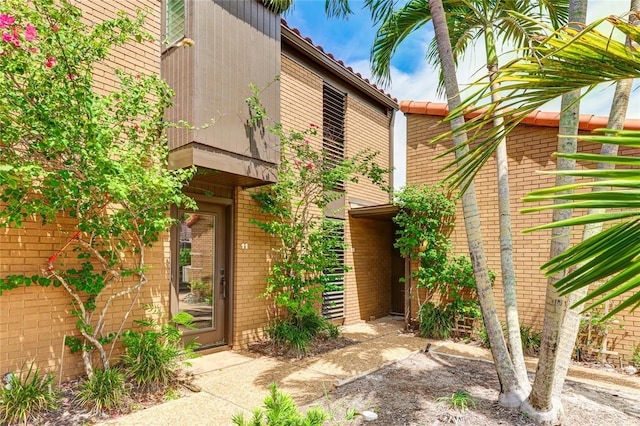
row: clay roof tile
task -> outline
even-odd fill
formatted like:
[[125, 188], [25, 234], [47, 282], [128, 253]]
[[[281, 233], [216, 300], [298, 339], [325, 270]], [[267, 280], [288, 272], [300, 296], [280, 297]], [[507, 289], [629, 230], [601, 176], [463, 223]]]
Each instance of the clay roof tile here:
[[[400, 102], [400, 111], [406, 114], [416, 114], [443, 117], [448, 114], [448, 105], [444, 103], [404, 100]], [[525, 117], [522, 121], [523, 124], [546, 127], [559, 127], [559, 121], [560, 113], [556, 112], [548, 112], [536, 110]], [[592, 130], [598, 128], [607, 128], [608, 117], [589, 115], [591, 114], [581, 114], [579, 118], [580, 119], [579, 126], [580, 130]], [[626, 119], [624, 128], [630, 130], [640, 130], [640, 119]], [[469, 118], [477, 116], [483, 111], [480, 110], [468, 115]]]

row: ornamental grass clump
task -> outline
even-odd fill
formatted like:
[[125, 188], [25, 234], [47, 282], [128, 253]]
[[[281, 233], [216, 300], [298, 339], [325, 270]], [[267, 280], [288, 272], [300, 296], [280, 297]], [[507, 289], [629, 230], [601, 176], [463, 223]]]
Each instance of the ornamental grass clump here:
[[[138, 387], [141, 391], [152, 391], [163, 390], [176, 384], [180, 368], [184, 366], [189, 366], [188, 359], [195, 357], [194, 349], [200, 346], [194, 341], [190, 341], [183, 345], [182, 334], [178, 327], [183, 327], [187, 329], [195, 329], [192, 325], [192, 316], [184, 311], [173, 317], [169, 323], [160, 325], [158, 320], [154, 318], [134, 321], [147, 330], [135, 331], [129, 330], [124, 333], [123, 340], [125, 351], [121, 359], [124, 371]], [[155, 307], [148, 306], [147, 310], [162, 318], [161, 311]]]
[[2, 424], [25, 423], [36, 421], [45, 412], [58, 408], [58, 393], [53, 387], [53, 376], [49, 374], [41, 375], [38, 368], [31, 363], [28, 370], [24, 371], [24, 366], [18, 374], [8, 373], [0, 384], [0, 419]]
[[100, 370], [96, 369], [91, 377], [82, 382], [76, 395], [77, 402], [86, 408], [97, 413], [117, 411], [125, 404], [129, 389], [126, 385], [125, 376], [118, 368], [111, 368], [107, 370]]

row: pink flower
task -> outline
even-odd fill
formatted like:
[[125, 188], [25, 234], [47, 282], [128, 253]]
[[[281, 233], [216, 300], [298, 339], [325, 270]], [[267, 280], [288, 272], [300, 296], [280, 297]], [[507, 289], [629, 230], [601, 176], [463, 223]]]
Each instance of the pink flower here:
[[51, 24], [51, 29], [55, 32], [57, 32], [59, 29], [59, 27], [55, 24]]
[[345, 160], [349, 160], [349, 156], [345, 156], [344, 158]]
[[16, 27], [14, 27], [13, 30], [13, 37], [12, 44], [17, 48], [21, 47], [20, 46], [20, 39], [18, 33], [18, 31]]
[[78, 78], [78, 76], [74, 74], [69, 73], [66, 78], [71, 81], [72, 81]]
[[309, 140], [305, 140], [305, 142], [303, 142], [307, 145], [310, 143]]
[[35, 26], [29, 23], [28, 23], [25, 28], [25, 40], [29, 41], [33, 41], [36, 39], [37, 35], [37, 31]]
[[141, 77], [140, 74], [136, 74], [135, 78], [138, 79], [142, 78]]
[[2, 40], [9, 43], [13, 41], [13, 35], [10, 33], [4, 32], [2, 35]]
[[32, 53], [36, 53], [40, 50], [36, 47], [29, 47], [29, 51]]
[[4, 28], [10, 25], [13, 25], [15, 21], [15, 18], [6, 14], [0, 14], [0, 28]]
[[312, 169], [313, 167], [314, 166], [310, 163], [309, 162], [306, 166], [307, 169]]
[[49, 57], [46, 63], [45, 64], [46, 67], [51, 68], [56, 65], [57, 65], [57, 59], [54, 57]]

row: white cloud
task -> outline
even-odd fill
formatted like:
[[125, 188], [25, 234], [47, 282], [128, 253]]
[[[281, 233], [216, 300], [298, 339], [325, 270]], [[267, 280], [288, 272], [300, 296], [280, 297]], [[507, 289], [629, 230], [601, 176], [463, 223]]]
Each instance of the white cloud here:
[[[396, 68], [392, 68], [392, 86], [388, 89], [390, 93], [399, 100], [410, 100], [440, 102], [444, 102], [444, 99], [436, 95], [438, 73], [424, 60], [421, 66], [410, 73], [400, 71]], [[397, 189], [406, 183], [406, 119], [400, 111], [396, 116], [395, 133], [395, 146], [394, 159], [396, 170], [394, 174], [394, 182]], [[478, 42], [473, 51], [470, 50], [459, 66], [458, 73], [458, 78], [461, 89], [484, 75], [484, 43]], [[595, 89], [581, 101], [581, 113], [608, 116], [614, 90], [614, 85], [607, 85]], [[589, 4], [588, 22], [604, 16], [625, 14], [629, 6], [628, 1], [605, 1], [591, 0]], [[636, 81], [631, 96], [627, 114], [627, 118], [640, 118], [640, 82]], [[560, 103], [559, 99], [545, 105], [542, 109], [548, 111], [559, 111]], [[363, 75], [369, 75], [369, 64], [365, 60], [358, 64], [358, 68]], [[415, 56], [423, 59], [426, 48], [427, 39], [424, 43], [425, 49]], [[607, 35], [609, 30], [605, 26], [600, 31]]]

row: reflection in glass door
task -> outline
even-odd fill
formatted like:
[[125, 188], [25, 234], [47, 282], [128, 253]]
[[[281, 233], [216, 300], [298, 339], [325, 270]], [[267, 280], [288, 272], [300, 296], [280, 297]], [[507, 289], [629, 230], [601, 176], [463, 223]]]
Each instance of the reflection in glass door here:
[[194, 317], [193, 324], [197, 329], [209, 328], [214, 326], [213, 318], [214, 296], [213, 292], [215, 239], [215, 216], [204, 213], [184, 213], [180, 225], [179, 278], [180, 285], [179, 292], [179, 310], [187, 312]]
[[186, 336], [197, 337], [197, 341], [204, 346], [224, 344], [224, 300], [226, 296], [224, 252], [224, 215], [222, 210], [210, 209], [215, 211], [179, 212], [180, 221], [178, 236], [178, 257], [177, 280], [178, 311], [183, 311], [193, 315], [193, 326], [197, 329], [192, 331], [184, 330]]

